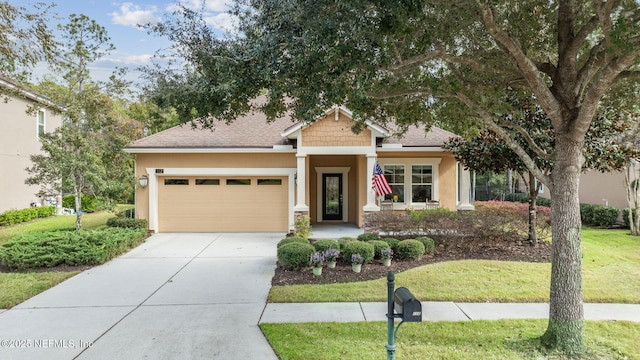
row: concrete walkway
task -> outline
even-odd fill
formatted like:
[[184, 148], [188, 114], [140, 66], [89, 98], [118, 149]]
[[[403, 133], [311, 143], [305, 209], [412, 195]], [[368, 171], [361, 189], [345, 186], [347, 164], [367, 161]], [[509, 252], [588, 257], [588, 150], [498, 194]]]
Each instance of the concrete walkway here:
[[0, 313], [0, 359], [231, 359], [278, 359], [257, 326], [265, 305], [276, 261], [276, 243], [283, 238], [283, 234], [158, 234], [149, 238], [145, 244], [114, 260], [86, 271], [9, 310]]
[[[265, 323], [320, 322], [326, 321], [339, 322], [386, 321], [387, 304], [382, 302], [351, 302], [341, 303], [267, 304], [260, 322]], [[423, 321], [460, 321], [483, 320], [518, 319], [548, 319], [549, 307], [547, 303], [465, 303], [443, 302], [422, 302]], [[610, 320], [640, 322], [640, 304], [584, 304], [585, 320]]]

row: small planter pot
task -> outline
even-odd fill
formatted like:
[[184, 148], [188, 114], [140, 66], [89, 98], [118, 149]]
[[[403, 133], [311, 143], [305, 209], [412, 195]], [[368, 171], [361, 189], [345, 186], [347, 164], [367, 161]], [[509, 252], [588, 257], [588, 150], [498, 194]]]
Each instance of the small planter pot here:
[[313, 270], [313, 274], [316, 276], [320, 276], [322, 273], [322, 269], [324, 268], [320, 267], [314, 267]]
[[382, 261], [383, 265], [388, 267], [391, 266], [391, 259], [383, 259]]
[[361, 272], [362, 264], [352, 264], [352, 270], [357, 273], [360, 273]]
[[338, 262], [334, 261], [329, 261], [331, 262], [327, 262], [327, 268], [332, 268], [332, 269], [336, 267], [336, 263]]

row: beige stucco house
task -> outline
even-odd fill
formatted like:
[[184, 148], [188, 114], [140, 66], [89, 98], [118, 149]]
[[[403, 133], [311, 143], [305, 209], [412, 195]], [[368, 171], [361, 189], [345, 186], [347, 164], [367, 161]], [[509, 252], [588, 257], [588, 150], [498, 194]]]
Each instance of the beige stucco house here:
[[[45, 199], [39, 199], [35, 194], [41, 189], [36, 186], [25, 185], [25, 179], [29, 176], [24, 169], [32, 165], [30, 156], [41, 152], [40, 136], [44, 133], [53, 131], [62, 124], [62, 116], [58, 113], [53, 113], [55, 108], [51, 102], [44, 97], [33, 92], [22, 89], [8, 79], [0, 78], [1, 96], [3, 98], [0, 102], [0, 170], [2, 174], [0, 178], [0, 212], [12, 209], [20, 209], [29, 207], [32, 202], [42, 203]], [[27, 113], [27, 110], [34, 106], [37, 110], [35, 114]]]
[[447, 209], [470, 208], [468, 172], [463, 172], [453, 155], [441, 149], [443, 142], [454, 134], [435, 127], [427, 133], [424, 128], [413, 127], [401, 138], [394, 137], [387, 129], [370, 122], [359, 135], [352, 132], [352, 114], [346, 109], [337, 107], [327, 112], [324, 117], [311, 124], [295, 123], [289, 118], [282, 118], [268, 123], [264, 114], [256, 113], [237, 119], [230, 126], [220, 122], [214, 130], [194, 129], [189, 125], [175, 127], [134, 142], [125, 149], [136, 156], [136, 177], [145, 179], [146, 187], [138, 186], [136, 193], [137, 217], [149, 220], [149, 230], [157, 232], [226, 232], [291, 231], [297, 215], [308, 215], [312, 223], [351, 223], [362, 227], [364, 218], [368, 212], [380, 211], [380, 203], [372, 189], [372, 177], [375, 161], [379, 163], [394, 191], [387, 199], [394, 201], [392, 205], [395, 210], [422, 209], [434, 203]]

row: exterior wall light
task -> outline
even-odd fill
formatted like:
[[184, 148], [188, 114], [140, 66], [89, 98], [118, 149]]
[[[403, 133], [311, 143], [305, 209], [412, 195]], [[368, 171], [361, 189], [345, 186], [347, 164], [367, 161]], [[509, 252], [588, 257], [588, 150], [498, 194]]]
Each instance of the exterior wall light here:
[[146, 188], [146, 187], [148, 184], [149, 178], [148, 180], [148, 175], [143, 175], [138, 179], [139, 183], [139, 184], [142, 188]]

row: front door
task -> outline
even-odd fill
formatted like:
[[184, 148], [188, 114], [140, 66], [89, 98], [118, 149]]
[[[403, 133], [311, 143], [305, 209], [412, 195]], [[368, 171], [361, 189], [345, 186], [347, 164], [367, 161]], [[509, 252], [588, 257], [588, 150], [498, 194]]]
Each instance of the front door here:
[[343, 220], [343, 214], [342, 210], [343, 206], [342, 174], [322, 174], [322, 189], [323, 193], [322, 210], [322, 220]]

